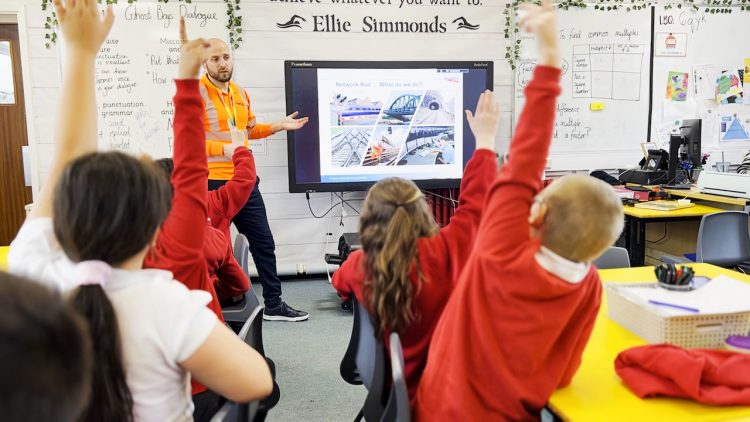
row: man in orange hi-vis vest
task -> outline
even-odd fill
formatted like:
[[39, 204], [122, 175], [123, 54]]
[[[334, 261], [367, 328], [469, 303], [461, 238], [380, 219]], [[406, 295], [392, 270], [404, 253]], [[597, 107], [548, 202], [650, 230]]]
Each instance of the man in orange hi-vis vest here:
[[[209, 172], [208, 189], [215, 190], [232, 178], [234, 171], [233, 162], [228, 158], [237, 147], [248, 147], [248, 138], [257, 139], [264, 138], [282, 130], [297, 130], [307, 123], [308, 118], [297, 118], [296, 112], [277, 122], [266, 124], [257, 123], [250, 107], [250, 99], [246, 91], [232, 82], [233, 60], [227, 44], [220, 39], [212, 39], [210, 56], [205, 65], [205, 73], [200, 82], [200, 88], [205, 108], [204, 121]], [[264, 320], [299, 321], [308, 319], [308, 313], [294, 309], [285, 303], [281, 297], [281, 286], [276, 267], [275, 244], [268, 222], [264, 203], [258, 187], [261, 178], [257, 178], [256, 184], [245, 206], [232, 220], [239, 232], [248, 238], [250, 245], [250, 251], [256, 266], [263, 289], [264, 305]], [[229, 152], [225, 154], [227, 147]]]

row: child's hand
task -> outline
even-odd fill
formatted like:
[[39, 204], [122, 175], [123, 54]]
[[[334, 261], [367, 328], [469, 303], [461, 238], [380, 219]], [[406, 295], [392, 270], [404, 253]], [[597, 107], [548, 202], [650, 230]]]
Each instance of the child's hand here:
[[67, 46], [74, 52], [95, 56], [111, 29], [114, 19], [112, 5], [107, 6], [106, 13], [102, 19], [96, 0], [64, 0], [53, 0], [53, 4], [60, 28]]
[[558, 39], [559, 35], [557, 27], [557, 19], [554, 7], [549, 0], [542, 0], [542, 5], [538, 6], [531, 3], [525, 3], [520, 6], [525, 15], [518, 23], [519, 27], [525, 31], [535, 35], [538, 43], [540, 64], [556, 67], [560, 67], [560, 56], [558, 44]]
[[494, 101], [494, 93], [488, 90], [481, 94], [474, 115], [470, 110], [466, 110], [467, 119], [472, 132], [476, 140], [476, 149], [488, 149], [495, 152], [495, 141], [500, 115], [500, 105]]
[[223, 145], [223, 153], [224, 157], [228, 158], [231, 160], [233, 157], [235, 150], [240, 147], [246, 148], [244, 142], [234, 142], [230, 143], [227, 143]]
[[202, 38], [190, 41], [188, 40], [184, 17], [180, 17], [180, 36], [181, 46], [179, 68], [179, 79], [198, 79], [201, 65], [209, 58], [209, 53], [210, 43]]

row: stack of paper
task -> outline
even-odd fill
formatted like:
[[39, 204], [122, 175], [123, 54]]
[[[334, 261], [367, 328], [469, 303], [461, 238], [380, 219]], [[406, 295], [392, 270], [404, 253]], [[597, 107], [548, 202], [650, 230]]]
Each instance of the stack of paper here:
[[650, 304], [649, 301], [656, 301], [676, 305], [681, 307], [697, 309], [701, 315], [750, 312], [750, 284], [723, 275], [715, 278], [704, 286], [698, 289], [686, 292], [674, 291], [658, 287], [640, 287], [626, 288], [621, 291], [629, 297], [645, 304], [661, 314], [670, 316], [683, 315], [695, 315], [695, 312], [667, 306]]
[[637, 208], [641, 208], [662, 211], [668, 211], [680, 209], [687, 208], [691, 207], [695, 205], [694, 203], [681, 203], [676, 201], [668, 200], [657, 200], [655, 201], [642, 202], [634, 205]]

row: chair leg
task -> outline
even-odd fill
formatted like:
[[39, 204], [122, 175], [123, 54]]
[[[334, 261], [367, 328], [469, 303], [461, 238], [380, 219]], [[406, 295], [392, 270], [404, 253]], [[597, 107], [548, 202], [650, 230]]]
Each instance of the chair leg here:
[[357, 415], [354, 420], [354, 422], [358, 422], [362, 421], [364, 416], [363, 415], [363, 411], [364, 409], [362, 408]]

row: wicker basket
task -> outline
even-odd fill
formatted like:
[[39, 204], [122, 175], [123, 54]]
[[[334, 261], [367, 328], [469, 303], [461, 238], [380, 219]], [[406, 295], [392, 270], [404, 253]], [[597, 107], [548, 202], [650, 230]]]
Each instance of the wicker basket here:
[[727, 337], [733, 335], [747, 335], [750, 330], [750, 312], [706, 315], [691, 315], [667, 316], [657, 313], [654, 307], [640, 302], [628, 296], [624, 292], [630, 287], [653, 287], [656, 283], [634, 284], [627, 284], [607, 283], [606, 287], [609, 318], [635, 334], [650, 343], [667, 343], [688, 348], [724, 348], [724, 342]]

